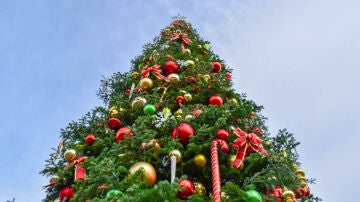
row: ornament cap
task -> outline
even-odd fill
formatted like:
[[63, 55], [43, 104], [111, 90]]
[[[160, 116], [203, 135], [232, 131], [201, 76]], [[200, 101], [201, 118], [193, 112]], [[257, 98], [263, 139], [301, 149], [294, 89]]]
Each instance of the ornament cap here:
[[173, 150], [169, 153], [169, 157], [171, 161], [171, 157], [174, 156], [176, 157], [176, 163], [177, 163], [181, 162], [182, 158], [181, 152], [178, 150]]

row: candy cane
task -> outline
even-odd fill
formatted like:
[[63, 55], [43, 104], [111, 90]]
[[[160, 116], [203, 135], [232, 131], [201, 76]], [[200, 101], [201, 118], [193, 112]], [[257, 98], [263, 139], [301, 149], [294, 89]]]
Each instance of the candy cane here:
[[226, 141], [219, 139], [212, 141], [211, 153], [211, 157], [212, 175], [213, 195], [214, 202], [221, 202], [221, 190], [220, 173], [218, 155], [218, 151], [217, 146], [220, 145], [221, 150], [224, 152], [228, 152], [229, 149], [227, 144]]

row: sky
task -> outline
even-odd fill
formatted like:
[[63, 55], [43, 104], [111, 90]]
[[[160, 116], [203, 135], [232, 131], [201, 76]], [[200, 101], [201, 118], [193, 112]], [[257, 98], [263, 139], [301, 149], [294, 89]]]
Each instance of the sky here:
[[360, 158], [360, 117], [360, 82], [358, 78], [360, 74], [360, 0], [322, 0], [272, 1], [260, 0], [224, 1], [206, 0], [181, 1], [159, 0], [152, 1], [128, 0], [76, 0], [51, 1], [45, 0], [1, 0], [0, 5], [0, 78], [0, 135], [1, 139], [0, 156], [0, 202], [8, 200], [38, 202], [46, 196], [41, 186], [48, 184], [48, 178], [38, 174], [44, 167], [47, 158], [59, 141], [60, 129], [102, 103], [96, 95], [102, 76], [109, 77], [115, 72], [129, 72], [131, 59], [141, 54], [142, 45], [152, 41], [171, 21], [171, 17], [181, 13], [195, 27], [203, 38], [211, 42], [211, 48], [234, 70], [232, 74], [237, 92], [244, 92], [258, 104], [264, 106], [263, 114], [268, 118], [267, 125], [274, 136], [279, 129], [286, 128], [301, 142], [298, 150], [302, 167], [309, 178], [316, 178], [316, 185], [310, 185], [311, 191], [327, 202], [352, 201], [358, 191]]

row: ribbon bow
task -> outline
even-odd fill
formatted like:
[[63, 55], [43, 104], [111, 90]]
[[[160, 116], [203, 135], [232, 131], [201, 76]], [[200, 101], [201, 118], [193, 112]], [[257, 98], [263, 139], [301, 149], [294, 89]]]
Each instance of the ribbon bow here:
[[181, 45], [182, 51], [184, 54], [186, 50], [185, 49], [185, 44], [189, 45], [192, 41], [189, 39], [187, 34], [185, 33], [174, 32], [172, 38], [170, 38], [170, 42], [171, 41], [178, 39], [182, 39], [182, 43]]
[[142, 68], [141, 72], [142, 78], [148, 77], [150, 73], [150, 72], [155, 76], [160, 79], [164, 79], [166, 81], [170, 81], [170, 79], [166, 77], [161, 74], [160, 65], [156, 64], [150, 67], [146, 66]]
[[249, 133], [249, 134], [243, 131], [239, 128], [235, 128], [233, 132], [239, 137], [232, 143], [232, 146], [238, 148], [236, 159], [234, 161], [232, 166], [237, 169], [241, 164], [244, 158], [245, 157], [254, 152], [258, 152], [260, 151], [265, 155], [267, 154], [266, 150], [263, 149], [262, 145], [262, 141], [257, 135], [253, 133]]

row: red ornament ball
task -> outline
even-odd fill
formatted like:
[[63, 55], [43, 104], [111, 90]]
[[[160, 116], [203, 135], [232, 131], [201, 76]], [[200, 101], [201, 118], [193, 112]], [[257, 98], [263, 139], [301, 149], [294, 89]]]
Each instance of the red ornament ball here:
[[227, 131], [223, 129], [219, 129], [217, 133], [216, 132], [216, 137], [223, 140], [227, 140], [227, 139], [230, 135]]
[[195, 117], [202, 113], [203, 111], [200, 109], [198, 109], [193, 112], [194, 117]]
[[69, 186], [65, 187], [61, 190], [59, 195], [60, 201], [63, 201], [65, 199], [66, 202], [70, 201], [70, 199], [74, 196], [75, 190], [73, 189]]
[[225, 75], [225, 79], [229, 81], [231, 80], [231, 74], [230, 73], [226, 73]]
[[177, 194], [177, 197], [184, 200], [185, 199], [189, 196], [196, 193], [195, 188], [195, 187], [192, 181], [188, 179], [184, 179], [179, 182], [179, 190]]
[[88, 134], [90, 135], [86, 136], [85, 140], [86, 144], [90, 146], [94, 143], [96, 139], [94, 135], [92, 134]]
[[213, 95], [215, 96], [211, 96], [209, 99], [209, 103], [212, 105], [215, 105], [222, 106], [223, 102], [222, 98], [218, 95]]
[[163, 68], [164, 74], [168, 75], [172, 73], [177, 73], [179, 69], [177, 63], [176, 63], [173, 61], [167, 61], [163, 66]]
[[116, 130], [116, 129], [120, 128], [121, 124], [122, 125], [121, 121], [117, 118], [110, 118], [107, 123], [107, 126], [111, 128], [112, 129]]
[[180, 124], [172, 130], [171, 136], [175, 139], [177, 137], [179, 138], [180, 142], [184, 145], [188, 144], [190, 136], [196, 135], [195, 134], [195, 132], [191, 125], [190, 125], [186, 123], [182, 123]]
[[183, 96], [178, 96], [177, 95], [176, 100], [179, 105], [181, 105], [185, 99]]
[[211, 66], [213, 70], [213, 72], [217, 73], [217, 72], [221, 71], [222, 66], [221, 63], [217, 62], [213, 62], [212, 61]]
[[125, 136], [134, 136], [134, 134], [131, 130], [131, 129], [127, 127], [122, 127], [124, 128], [121, 128], [117, 131], [116, 136], [116, 141], [117, 143], [120, 142], [120, 141], [125, 139]]
[[191, 83], [195, 83], [196, 82], [196, 78], [192, 76], [190, 78], [189, 76], [189, 80]]

